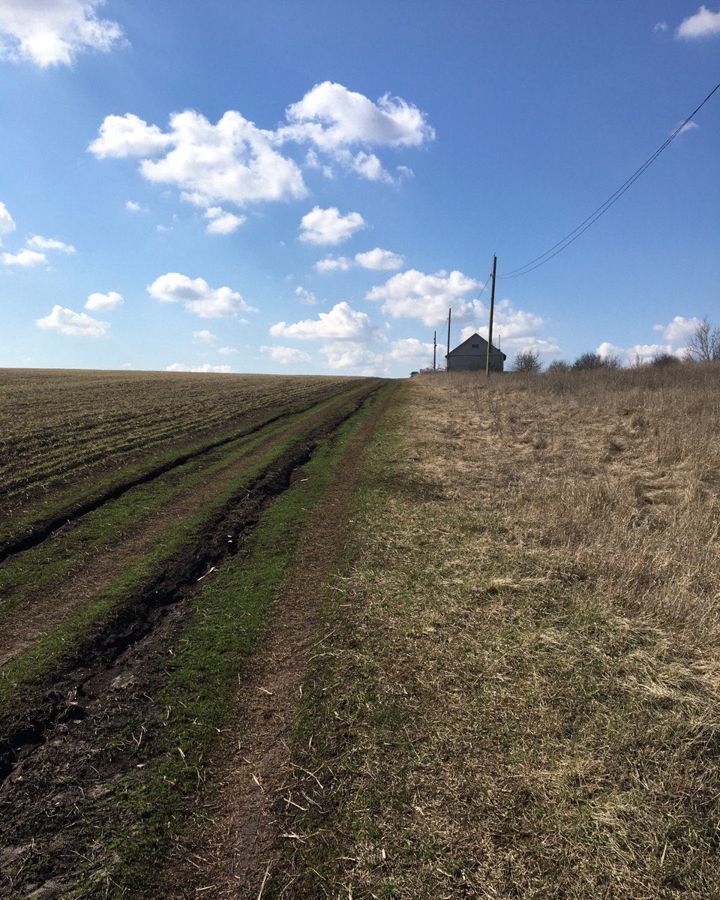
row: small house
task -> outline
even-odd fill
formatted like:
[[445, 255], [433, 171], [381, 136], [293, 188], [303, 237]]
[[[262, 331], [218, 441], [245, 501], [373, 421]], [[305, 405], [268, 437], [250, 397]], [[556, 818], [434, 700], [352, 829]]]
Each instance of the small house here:
[[[478, 334], [474, 333], [446, 355], [447, 371], [469, 371], [478, 370], [485, 371], [488, 351], [488, 342]], [[503, 372], [506, 355], [494, 346], [490, 346], [490, 370], [494, 372]]]

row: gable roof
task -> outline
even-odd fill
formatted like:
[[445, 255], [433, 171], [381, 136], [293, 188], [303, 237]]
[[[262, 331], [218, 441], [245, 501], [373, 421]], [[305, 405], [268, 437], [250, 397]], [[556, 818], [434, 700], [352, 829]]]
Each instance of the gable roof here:
[[[476, 343], [480, 344], [483, 351], [489, 343], [486, 340], [476, 332], [453, 349], [446, 356], [456, 354], [460, 355], [467, 350], [471, 349], [469, 345]], [[491, 348], [491, 352], [501, 353], [503, 359], [507, 359], [506, 354], [502, 353], [498, 348], [493, 345]]]

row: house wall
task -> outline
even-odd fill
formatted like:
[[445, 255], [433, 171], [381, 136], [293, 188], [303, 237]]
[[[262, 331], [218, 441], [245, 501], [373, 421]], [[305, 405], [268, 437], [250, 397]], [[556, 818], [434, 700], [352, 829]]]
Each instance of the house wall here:
[[[459, 371], [486, 370], [486, 352], [482, 350], [478, 352], [465, 354], [451, 353], [448, 359], [450, 371]], [[502, 372], [504, 368], [504, 362], [502, 353], [495, 351], [490, 355], [490, 365], [491, 371]]]

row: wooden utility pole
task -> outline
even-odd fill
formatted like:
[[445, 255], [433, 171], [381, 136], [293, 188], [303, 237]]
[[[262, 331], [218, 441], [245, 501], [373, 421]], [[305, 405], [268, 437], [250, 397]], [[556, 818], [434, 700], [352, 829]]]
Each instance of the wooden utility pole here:
[[448, 372], [450, 369], [450, 361], [449, 356], [450, 350], [451, 328], [451, 318], [452, 310], [453, 309], [449, 308], [448, 319], [447, 344], [446, 369]]
[[490, 362], [492, 346], [493, 330], [494, 307], [496, 274], [497, 258], [494, 254], [493, 262], [491, 296], [489, 320], [488, 346], [486, 358], [486, 376], [490, 377]]
[[436, 362], [437, 340], [437, 333], [435, 330], [434, 334], [433, 351], [433, 371], [436, 372]]

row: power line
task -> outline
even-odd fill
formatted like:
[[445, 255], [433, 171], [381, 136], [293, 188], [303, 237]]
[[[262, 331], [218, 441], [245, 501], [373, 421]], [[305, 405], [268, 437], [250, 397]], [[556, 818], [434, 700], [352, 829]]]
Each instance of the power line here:
[[568, 247], [595, 223], [604, 213], [608, 211], [657, 159], [677, 137], [703, 107], [720, 88], [720, 81], [649, 158], [608, 198], [574, 229], [540, 255], [513, 270], [500, 274], [500, 278], [516, 277], [527, 274], [548, 262]]

